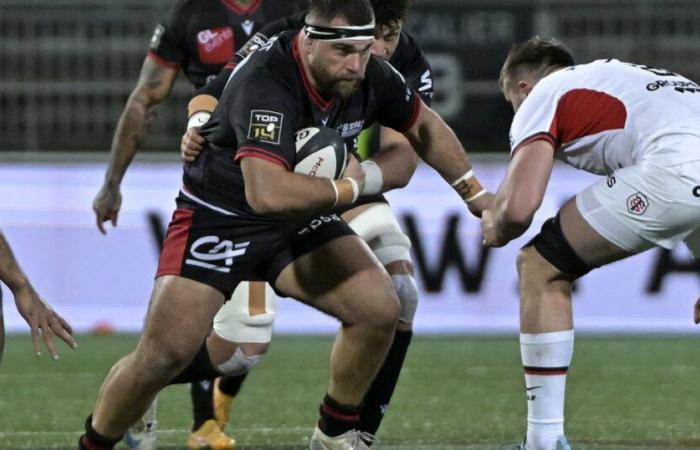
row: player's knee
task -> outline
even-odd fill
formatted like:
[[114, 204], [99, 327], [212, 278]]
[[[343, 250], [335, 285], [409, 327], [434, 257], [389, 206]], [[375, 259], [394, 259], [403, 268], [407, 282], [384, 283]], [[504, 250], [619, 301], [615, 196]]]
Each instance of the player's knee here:
[[393, 274], [391, 277], [393, 287], [397, 295], [400, 305], [399, 324], [404, 325], [412, 325], [418, 304], [418, 290], [413, 276], [409, 274]]
[[246, 312], [238, 314], [232, 314], [225, 317], [216, 317], [214, 323], [214, 331], [222, 338], [231, 342], [246, 342], [263, 344], [267, 344], [271, 341], [272, 329], [275, 317], [275, 312], [269, 312], [253, 315]]
[[377, 270], [376, 281], [369, 285], [367, 290], [373, 293], [371, 301], [366, 302], [367, 307], [363, 308], [364, 317], [363, 322], [381, 330], [393, 331], [395, 328], [401, 314], [401, 305], [397, 294], [395, 290], [390, 277], [383, 271]]
[[224, 375], [231, 376], [241, 375], [249, 371], [260, 362], [270, 345], [264, 345], [250, 346], [248, 350], [244, 344], [236, 348], [236, 349], [229, 359], [216, 366], [217, 370]]

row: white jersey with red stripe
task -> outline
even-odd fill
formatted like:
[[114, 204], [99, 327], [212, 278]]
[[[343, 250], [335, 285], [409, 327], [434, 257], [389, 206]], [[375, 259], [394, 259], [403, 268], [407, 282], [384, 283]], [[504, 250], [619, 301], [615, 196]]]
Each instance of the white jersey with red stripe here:
[[688, 140], [693, 144], [683, 145], [686, 136], [700, 137], [700, 86], [693, 81], [666, 70], [632, 64], [609, 59], [559, 70], [543, 78], [536, 84], [515, 115], [510, 135], [512, 153], [525, 144], [537, 140], [546, 140], [554, 144], [556, 158], [577, 168], [596, 174], [610, 174], [615, 170], [652, 158], [659, 164], [678, 164], [700, 159], [700, 149], [695, 145], [696, 139]]

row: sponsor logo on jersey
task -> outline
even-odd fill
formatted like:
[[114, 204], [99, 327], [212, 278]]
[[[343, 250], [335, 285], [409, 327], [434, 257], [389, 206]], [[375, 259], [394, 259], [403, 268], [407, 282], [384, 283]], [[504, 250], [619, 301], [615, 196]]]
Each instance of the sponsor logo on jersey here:
[[281, 130], [284, 118], [283, 114], [266, 110], [251, 110], [250, 121], [248, 134], [248, 138], [264, 142], [276, 144], [280, 143]]
[[197, 32], [197, 45], [199, 58], [202, 63], [207, 64], [222, 64], [228, 62], [233, 58], [235, 45], [234, 44], [234, 35], [231, 27], [221, 27], [219, 28], [207, 29]]
[[164, 26], [159, 24], [155, 29], [149, 43], [149, 49], [151, 50], [155, 50], [159, 47], [161, 40], [163, 34], [165, 30]]
[[234, 243], [229, 240], [221, 240], [216, 236], [204, 236], [193, 242], [189, 251], [192, 258], [185, 259], [185, 264], [199, 267], [211, 270], [229, 274], [235, 258], [245, 254], [250, 242]]
[[303, 235], [313, 231], [317, 229], [323, 225], [329, 223], [336, 221], [342, 221], [340, 217], [336, 214], [332, 214], [330, 215], [322, 215], [312, 220], [309, 225], [298, 231], [298, 235]]
[[700, 186], [696, 186], [692, 191], [694, 196], [700, 198]]
[[630, 213], [636, 215], [643, 215], [646, 211], [649, 205], [649, 202], [646, 196], [640, 192], [638, 192], [628, 197], [627, 202], [627, 208]]
[[658, 80], [654, 82], [647, 85], [646, 89], [653, 92], [662, 88], [668, 87], [672, 87], [676, 92], [683, 93], [700, 93], [700, 85], [692, 81], [676, 81], [662, 80]]
[[341, 134], [342, 138], [346, 138], [355, 136], [359, 134], [362, 130], [364, 124], [364, 120], [360, 120], [358, 121], [342, 124], [336, 128]]

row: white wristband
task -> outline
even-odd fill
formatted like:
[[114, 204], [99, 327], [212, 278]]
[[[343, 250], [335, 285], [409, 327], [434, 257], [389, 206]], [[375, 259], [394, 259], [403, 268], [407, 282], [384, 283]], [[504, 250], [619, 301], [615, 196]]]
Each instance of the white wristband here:
[[365, 160], [360, 164], [364, 171], [365, 175], [365, 184], [361, 193], [363, 195], [371, 195], [380, 193], [382, 191], [383, 183], [383, 173], [378, 164], [371, 160]]
[[209, 119], [211, 117], [211, 113], [206, 111], [198, 111], [193, 114], [190, 118], [187, 125], [187, 129], [195, 127], [200, 127], [206, 123]]
[[360, 194], [358, 182], [352, 178], [346, 176], [345, 180], [349, 180], [351, 184], [353, 193], [352, 203], [355, 203], [359, 197]]
[[487, 193], [486, 189], [483, 189], [474, 195], [464, 200], [467, 204], [486, 194]]
[[474, 176], [474, 173], [472, 169], [468, 171], [452, 183], [451, 186], [453, 187], [457, 186], [460, 182], [464, 181]]
[[331, 184], [333, 188], [334, 194], [334, 200], [332, 206], [333, 207], [335, 207], [337, 204], [339, 198], [339, 194], [338, 189], [334, 180], [327, 178]]

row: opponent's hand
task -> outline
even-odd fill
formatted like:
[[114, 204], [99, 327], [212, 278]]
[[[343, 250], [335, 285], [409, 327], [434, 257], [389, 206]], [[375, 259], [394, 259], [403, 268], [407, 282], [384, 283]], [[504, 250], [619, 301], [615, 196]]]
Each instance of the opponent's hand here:
[[507, 244], [507, 241], [502, 243], [497, 234], [493, 217], [493, 212], [491, 209], [487, 209], [482, 211], [481, 220], [481, 225], [483, 237], [483, 245], [491, 247], [501, 247]]
[[77, 348], [77, 343], [72, 335], [73, 331], [70, 325], [45, 302], [41, 299], [31, 286], [27, 286], [13, 293], [18, 311], [30, 326], [33, 344], [33, 350], [37, 356], [41, 356], [41, 339], [43, 338], [44, 343], [52, 359], [57, 360], [59, 357], [54, 346], [53, 335], [57, 336], [73, 349]]
[[694, 323], [696, 324], [700, 324], [700, 297], [699, 297], [696, 302], [694, 306]]
[[198, 127], [192, 127], [187, 129], [186, 133], [182, 136], [181, 143], [181, 156], [184, 162], [191, 163], [197, 158], [201, 151], [206, 140], [199, 134], [200, 128]]
[[111, 187], [107, 185], [103, 185], [93, 201], [93, 209], [96, 215], [96, 223], [98, 228], [102, 234], [106, 234], [106, 230], [103, 223], [110, 220], [114, 228], [117, 224], [118, 214], [121, 206], [122, 198], [119, 187]]
[[492, 210], [494, 206], [495, 202], [495, 194], [488, 192], [483, 195], [467, 204], [469, 211], [475, 216], [481, 218], [483, 211], [488, 210]]
[[359, 191], [362, 192], [364, 188], [365, 182], [365, 174], [364, 170], [357, 159], [354, 154], [349, 154], [348, 163], [342, 175], [342, 178], [352, 178], [358, 183]]

